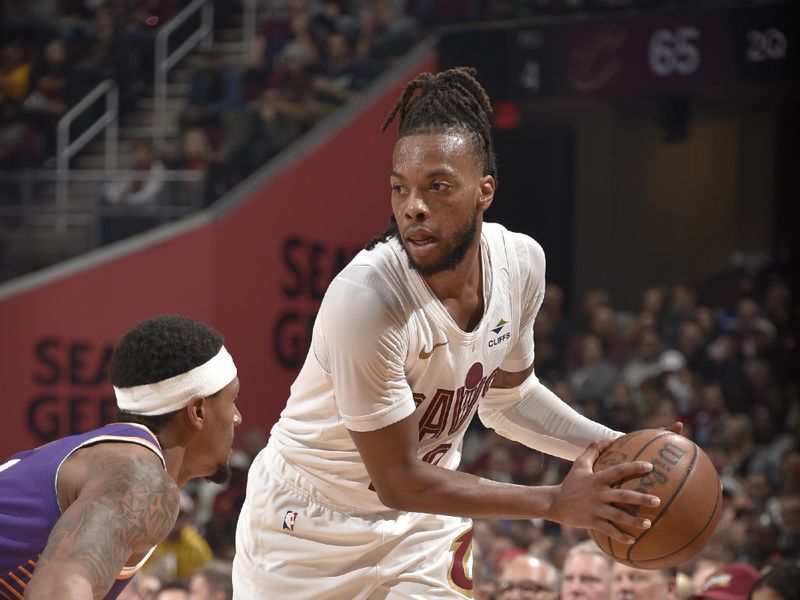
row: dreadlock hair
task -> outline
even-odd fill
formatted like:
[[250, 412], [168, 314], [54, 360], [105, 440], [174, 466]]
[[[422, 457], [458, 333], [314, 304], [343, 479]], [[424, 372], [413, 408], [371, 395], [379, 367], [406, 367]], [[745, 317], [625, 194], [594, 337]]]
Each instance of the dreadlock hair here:
[[[174, 315], [161, 315], [143, 320], [123, 335], [113, 351], [110, 363], [110, 380], [113, 386], [123, 388], [155, 383], [189, 371], [203, 364], [215, 356], [223, 345], [224, 337], [211, 327], [184, 316]], [[157, 434], [177, 411], [157, 416], [147, 416], [119, 409], [116, 420], [143, 424]]]
[[[396, 117], [398, 121], [398, 139], [414, 134], [458, 132], [466, 133], [471, 139], [482, 158], [484, 174], [497, 178], [496, 159], [491, 131], [491, 120], [492, 110], [489, 98], [482, 86], [475, 78], [476, 70], [472, 68], [456, 67], [437, 74], [421, 73], [413, 80], [407, 83], [381, 128], [384, 132]], [[398, 234], [398, 227], [393, 214], [387, 229], [366, 244], [365, 249], [370, 250], [380, 243], [385, 242]]]

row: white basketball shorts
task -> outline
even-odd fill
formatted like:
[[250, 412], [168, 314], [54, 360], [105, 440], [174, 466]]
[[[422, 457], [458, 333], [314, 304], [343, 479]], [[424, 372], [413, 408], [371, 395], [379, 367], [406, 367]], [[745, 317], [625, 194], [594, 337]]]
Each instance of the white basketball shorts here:
[[246, 499], [239, 518], [236, 534], [236, 553], [233, 565], [234, 600], [399, 600], [462, 599], [472, 597], [472, 532], [470, 519], [415, 513], [389, 512], [390, 519], [339, 511], [323, 503], [272, 447], [268, 447], [254, 460], [248, 479]]

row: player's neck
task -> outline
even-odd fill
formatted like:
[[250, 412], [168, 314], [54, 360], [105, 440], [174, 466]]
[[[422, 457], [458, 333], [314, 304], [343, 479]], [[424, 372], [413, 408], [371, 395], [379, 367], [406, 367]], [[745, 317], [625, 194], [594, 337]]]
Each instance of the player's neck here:
[[471, 332], [481, 319], [484, 310], [483, 295], [483, 276], [482, 272], [480, 234], [478, 234], [473, 245], [467, 252], [462, 262], [454, 269], [423, 277], [431, 290], [462, 330]]

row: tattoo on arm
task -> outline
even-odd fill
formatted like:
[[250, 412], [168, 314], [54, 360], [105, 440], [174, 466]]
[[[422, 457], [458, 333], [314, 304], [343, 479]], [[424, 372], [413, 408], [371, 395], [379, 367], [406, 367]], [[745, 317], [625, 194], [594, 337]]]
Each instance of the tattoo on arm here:
[[53, 529], [37, 566], [31, 585], [41, 576], [43, 581], [64, 573], [63, 568], [73, 572], [77, 567], [89, 581], [94, 593], [107, 591], [132, 554], [145, 551], [163, 539], [170, 531], [176, 521], [178, 509], [178, 489], [159, 463], [115, 452], [101, 457], [92, 466], [93, 474], [73, 504], [66, 510]]

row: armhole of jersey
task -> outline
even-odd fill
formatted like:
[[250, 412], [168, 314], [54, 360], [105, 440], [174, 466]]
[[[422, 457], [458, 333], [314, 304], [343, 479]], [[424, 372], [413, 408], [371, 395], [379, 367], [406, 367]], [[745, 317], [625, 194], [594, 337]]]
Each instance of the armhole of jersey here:
[[139, 562], [135, 566], [131, 567], [123, 567], [119, 574], [116, 578], [116, 580], [126, 580], [131, 578], [136, 575], [150, 557], [156, 548], [154, 545]]
[[[65, 461], [76, 451], [82, 448], [104, 442], [127, 443], [135, 443], [151, 450], [159, 459], [164, 469], [166, 470], [166, 464], [160, 446], [146, 439], [134, 436], [112, 435], [102, 435], [91, 438], [81, 443], [64, 456], [56, 469], [53, 484], [57, 508], [62, 515], [63, 511], [58, 500], [58, 494], [57, 487], [60, 470]], [[152, 435], [148, 428], [142, 428]]]

